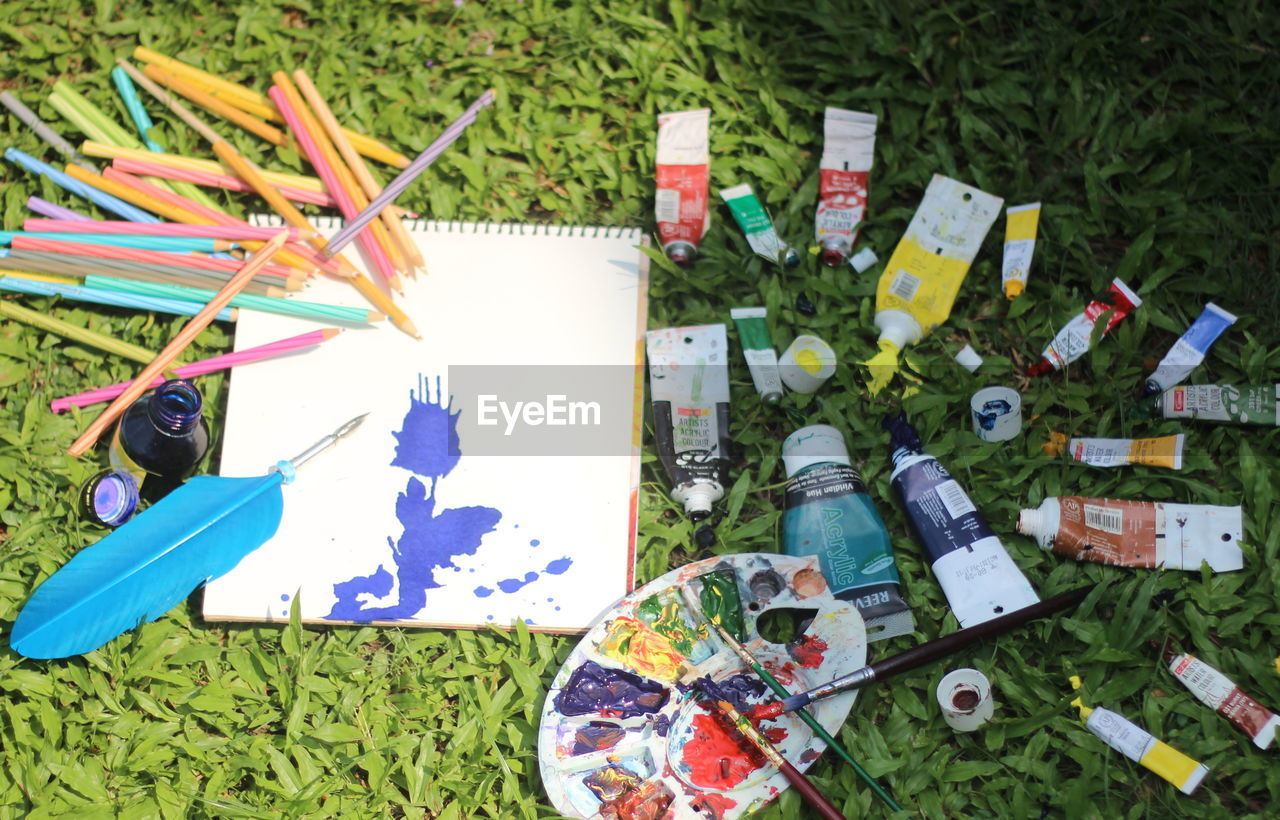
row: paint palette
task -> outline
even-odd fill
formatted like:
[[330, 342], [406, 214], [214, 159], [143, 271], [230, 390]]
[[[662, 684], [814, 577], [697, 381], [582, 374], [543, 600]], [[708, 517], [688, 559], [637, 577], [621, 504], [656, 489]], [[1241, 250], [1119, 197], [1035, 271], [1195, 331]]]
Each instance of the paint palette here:
[[[693, 684], [697, 678], [710, 677], [743, 714], [777, 698], [737, 655], [683, 603], [681, 588], [687, 586], [708, 616], [716, 617], [781, 684], [795, 694], [866, 665], [865, 625], [853, 605], [832, 596], [815, 560], [784, 555], [753, 553], [710, 558], [669, 572], [622, 599], [591, 628], [556, 675], [543, 707], [539, 738], [539, 755], [544, 784], [553, 805], [565, 816], [611, 820], [732, 820], [763, 806], [789, 786], [784, 776], [729, 725]], [[826, 747], [796, 715], [788, 714], [758, 725], [788, 761], [804, 772]], [[809, 709], [826, 731], [834, 733], [846, 718], [858, 693], [853, 691], [814, 703]]]

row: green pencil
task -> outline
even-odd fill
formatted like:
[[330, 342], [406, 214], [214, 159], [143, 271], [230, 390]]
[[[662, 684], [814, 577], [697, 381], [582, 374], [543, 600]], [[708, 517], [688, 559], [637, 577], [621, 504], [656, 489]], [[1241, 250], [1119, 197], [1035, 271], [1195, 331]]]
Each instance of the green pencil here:
[[0, 300], [0, 315], [25, 323], [99, 349], [145, 364], [149, 364], [156, 359], [156, 353], [140, 347], [73, 324], [21, 306], [7, 300]]
[[[715, 630], [722, 640], [778, 697], [785, 698], [792, 694], [740, 643], [720, 624], [706, 616], [689, 586], [683, 584], [680, 589], [686, 605], [700, 620]], [[813, 716], [806, 708], [796, 712], [806, 724], [839, 756], [847, 762], [880, 799], [894, 811], [902, 811], [903, 807], [897, 803], [891, 795], [880, 786], [872, 776], [855, 761], [849, 753]]]
[[[367, 323], [378, 321], [386, 317], [379, 313], [361, 308], [332, 305], [278, 297], [247, 294], [242, 293], [233, 298], [230, 304], [241, 308], [316, 320]], [[214, 295], [214, 291], [196, 288], [132, 280], [112, 279], [106, 277], [88, 276], [85, 281], [88, 286], [111, 290], [203, 302], [207, 302]]]

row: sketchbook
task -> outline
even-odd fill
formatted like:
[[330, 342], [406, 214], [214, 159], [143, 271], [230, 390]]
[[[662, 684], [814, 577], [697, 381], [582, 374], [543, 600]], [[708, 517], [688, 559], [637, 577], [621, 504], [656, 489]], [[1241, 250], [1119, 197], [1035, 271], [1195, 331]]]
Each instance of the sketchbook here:
[[[207, 620], [287, 621], [294, 612], [305, 622], [468, 628], [525, 624], [532, 630], [579, 633], [633, 587], [643, 388], [643, 339], [647, 316], [647, 259], [637, 247], [648, 242], [637, 229], [406, 221], [429, 271], [406, 280], [397, 300], [425, 337], [416, 341], [387, 322], [351, 328], [316, 348], [232, 371], [219, 467], [223, 476], [259, 475], [279, 459], [292, 458], [347, 419], [369, 413], [356, 432], [303, 466], [284, 495], [284, 515], [277, 535], [204, 590], [203, 615]], [[241, 310], [234, 335], [237, 351], [320, 327], [303, 319]], [[313, 301], [368, 307], [350, 284], [323, 276], [295, 295]], [[327, 236], [343, 223], [333, 218], [315, 226]], [[354, 251], [347, 259], [376, 276]]]

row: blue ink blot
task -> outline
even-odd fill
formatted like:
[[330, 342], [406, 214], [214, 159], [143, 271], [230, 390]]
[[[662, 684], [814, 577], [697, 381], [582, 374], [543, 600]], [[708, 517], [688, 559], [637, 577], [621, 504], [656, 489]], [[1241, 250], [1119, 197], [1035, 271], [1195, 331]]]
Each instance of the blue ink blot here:
[[505, 593], [513, 593], [530, 583], [538, 579], [539, 575], [537, 572], [530, 571], [525, 574], [524, 579], [506, 579], [498, 582], [498, 587]]
[[484, 586], [475, 587], [474, 593], [476, 596], [481, 598], [488, 597], [493, 594], [494, 590]]
[[540, 544], [541, 543], [539, 539], [532, 539], [530, 542], [530, 546], [535, 547], [539, 546]]
[[[428, 590], [442, 587], [434, 578], [435, 570], [455, 568], [454, 558], [476, 554], [485, 535], [494, 531], [503, 514], [497, 509], [481, 506], [436, 510], [436, 487], [457, 465], [461, 455], [457, 431], [458, 415], [440, 395], [440, 379], [435, 380], [436, 401], [429, 400], [430, 386], [421, 379], [417, 393], [410, 391], [410, 406], [399, 431], [393, 433], [398, 442], [391, 465], [414, 472], [396, 500], [395, 512], [404, 529], [398, 540], [388, 538], [396, 571], [394, 575], [380, 565], [376, 573], [333, 584], [337, 601], [325, 618], [358, 622], [411, 618], [426, 606]], [[398, 579], [398, 599], [394, 605], [367, 607], [359, 598], [363, 593], [378, 598], [387, 596]]]
[[535, 625], [533, 620], [531, 619], [526, 618], [524, 622], [525, 622], [526, 625]]
[[572, 559], [566, 557], [551, 561], [544, 570], [551, 574], [559, 575], [565, 573], [572, 564]]
[[487, 617], [487, 620], [492, 621], [494, 618], [494, 616], [490, 614], [490, 615], [485, 616]]
[[280, 598], [282, 602], [283, 601], [288, 601], [290, 597], [288, 594], [281, 594]]

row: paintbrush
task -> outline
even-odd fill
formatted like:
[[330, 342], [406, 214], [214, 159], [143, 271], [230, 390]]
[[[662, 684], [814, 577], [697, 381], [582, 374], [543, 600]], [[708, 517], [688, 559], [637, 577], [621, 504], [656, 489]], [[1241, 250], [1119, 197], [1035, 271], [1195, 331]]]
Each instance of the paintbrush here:
[[748, 739], [770, 763], [776, 767], [819, 815], [827, 820], [847, 820], [808, 778], [785, 759], [768, 739], [744, 716], [737, 710], [714, 682], [708, 676], [695, 679], [692, 683], [714, 703], [739, 733]]
[[813, 701], [865, 686], [891, 676], [925, 665], [992, 636], [1007, 632], [1030, 621], [1070, 607], [1080, 602], [1097, 585], [1087, 585], [1060, 594], [1049, 599], [920, 645], [875, 663], [802, 693], [788, 697], [779, 702], [758, 708], [754, 713], [763, 718], [773, 717], [802, 708]]
[[[686, 606], [694, 615], [717, 632], [723, 642], [779, 697], [786, 698], [791, 694], [718, 620], [708, 617], [701, 607], [691, 588], [687, 585], [681, 585], [680, 590]], [[836, 754], [850, 765], [858, 775], [885, 804], [895, 811], [901, 811], [902, 807], [880, 785], [821, 724], [807, 709], [799, 709], [798, 715]]]

